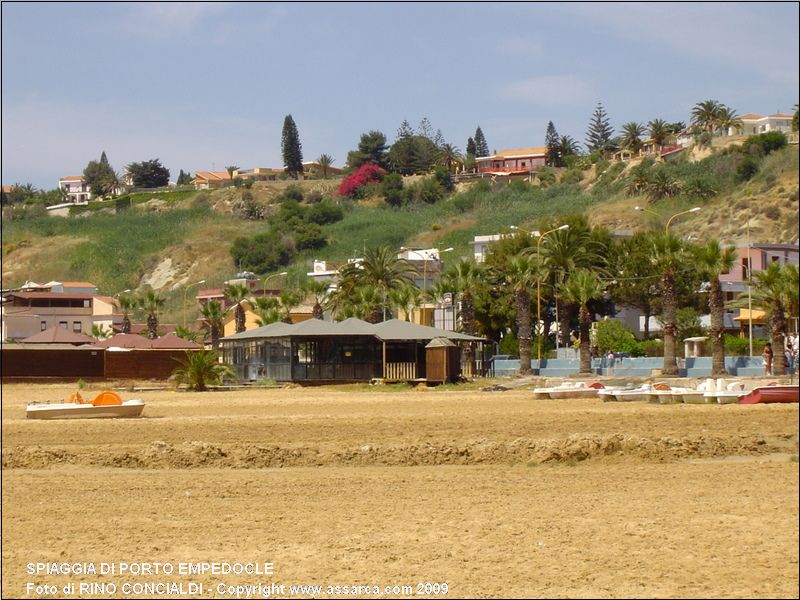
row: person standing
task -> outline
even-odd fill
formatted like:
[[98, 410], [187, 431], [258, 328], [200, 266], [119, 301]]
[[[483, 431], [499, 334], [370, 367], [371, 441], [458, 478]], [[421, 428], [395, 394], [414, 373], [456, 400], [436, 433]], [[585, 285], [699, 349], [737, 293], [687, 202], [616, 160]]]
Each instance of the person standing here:
[[765, 346], [762, 354], [764, 361], [764, 376], [771, 376], [772, 374], [773, 351], [770, 343], [768, 342]]

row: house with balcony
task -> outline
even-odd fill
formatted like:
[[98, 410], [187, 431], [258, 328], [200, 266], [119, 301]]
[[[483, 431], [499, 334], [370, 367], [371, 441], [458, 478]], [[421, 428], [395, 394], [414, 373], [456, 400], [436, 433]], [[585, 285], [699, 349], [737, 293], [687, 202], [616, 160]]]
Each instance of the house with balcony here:
[[[111, 331], [116, 322], [121, 320], [121, 316], [116, 312], [117, 304], [115, 298], [97, 294], [94, 286], [87, 284], [95, 292], [80, 292], [70, 291], [69, 282], [62, 282], [59, 287], [51, 288], [40, 286], [32, 291], [28, 290], [5, 292], [0, 310], [2, 317], [2, 340], [20, 340], [54, 327], [61, 327], [76, 333], [91, 334], [94, 325]], [[88, 282], [71, 282], [81, 285]]]
[[60, 178], [58, 184], [59, 189], [65, 193], [68, 203], [75, 204], [84, 204], [92, 199], [92, 194], [90, 189], [83, 176], [68, 176]]
[[777, 113], [770, 115], [763, 115], [750, 113], [740, 117], [742, 125], [737, 128], [729, 128], [727, 135], [732, 136], [745, 136], [756, 135], [773, 131], [779, 131], [788, 135], [791, 133], [791, 123], [793, 115], [785, 113]]
[[537, 168], [545, 165], [546, 157], [546, 147], [530, 147], [524, 148], [502, 150], [489, 156], [475, 158], [476, 169], [478, 173], [490, 175], [501, 175], [505, 176], [519, 174], [529, 174]]

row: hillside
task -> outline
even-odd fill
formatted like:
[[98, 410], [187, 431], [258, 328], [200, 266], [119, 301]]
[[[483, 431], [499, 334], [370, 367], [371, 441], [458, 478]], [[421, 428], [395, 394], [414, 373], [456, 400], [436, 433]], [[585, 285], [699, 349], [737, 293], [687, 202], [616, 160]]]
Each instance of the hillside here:
[[[671, 229], [681, 236], [702, 239], [714, 237], [729, 243], [744, 243], [749, 219], [751, 242], [796, 242], [798, 238], [798, 147], [790, 145], [760, 160], [757, 173], [750, 180], [736, 183], [726, 170], [731, 168], [724, 155], [669, 166], [673, 173], [689, 182], [705, 176], [717, 194], [703, 201], [684, 193], [649, 203], [645, 196], [627, 196], [625, 189], [636, 165], [597, 164], [579, 173], [559, 172], [560, 182], [543, 188], [522, 183], [491, 185], [487, 182], [460, 185], [455, 194], [435, 204], [415, 204], [397, 208], [389, 207], [378, 197], [356, 202], [343, 200], [344, 220], [321, 227], [328, 244], [320, 249], [299, 251], [289, 267], [290, 277], [305, 274], [314, 259], [342, 260], [361, 253], [364, 247], [376, 245], [455, 247], [454, 256], [469, 256], [472, 236], [497, 233], [513, 225], [535, 229], [540, 218], [585, 211], [592, 223], [619, 230], [641, 231], [656, 224], [653, 216], [632, 210], [638, 204], [666, 216], [699, 204], [703, 210], [676, 220]], [[205, 287], [218, 287], [236, 271], [229, 249], [235, 237], [265, 232], [269, 227], [264, 220], [245, 219], [242, 196], [251, 193], [250, 203], [267, 216], [277, 211], [277, 204], [291, 182], [257, 182], [251, 190], [228, 188], [211, 192], [164, 192], [137, 195], [130, 209], [117, 214], [113, 206], [64, 218], [51, 217], [3, 221], [3, 288], [17, 286], [27, 280], [90, 280], [106, 295], [150, 285], [169, 298], [163, 319], [181, 322], [184, 285], [205, 279]], [[294, 182], [306, 200], [318, 200], [333, 193], [337, 180]]]

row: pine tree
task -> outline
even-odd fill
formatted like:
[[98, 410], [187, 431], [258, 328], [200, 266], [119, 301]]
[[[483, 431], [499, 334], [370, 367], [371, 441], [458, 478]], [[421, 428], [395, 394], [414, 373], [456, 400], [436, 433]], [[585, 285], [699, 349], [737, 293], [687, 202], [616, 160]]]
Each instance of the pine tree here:
[[296, 125], [290, 113], [285, 118], [282, 133], [282, 156], [284, 163], [286, 172], [296, 180], [303, 171], [302, 159], [303, 160], [301, 143]]
[[103, 151], [99, 161], [90, 161], [85, 169], [83, 173], [85, 181], [92, 194], [98, 197], [113, 193], [117, 183], [117, 179], [113, 169], [110, 164], [104, 151]]
[[397, 132], [397, 137], [398, 139], [402, 138], [411, 137], [414, 135], [413, 129], [408, 121], [404, 119], [399, 128]]
[[443, 136], [441, 129], [437, 129], [436, 133], [433, 138], [433, 142], [437, 149], [442, 149], [446, 145], [446, 141]]
[[488, 144], [479, 125], [476, 130], [474, 138], [474, 142], [476, 147], [476, 157], [482, 157], [489, 156], [490, 154], [489, 148]]
[[476, 145], [474, 139], [471, 137], [469, 137], [466, 146], [466, 152], [467, 156], [471, 156], [474, 158], [476, 154]]
[[604, 154], [612, 148], [612, 144], [613, 128], [610, 126], [608, 117], [603, 107], [601, 102], [598, 102], [588, 129], [586, 139], [586, 145], [590, 153], [597, 152]]
[[545, 137], [546, 153], [546, 164], [550, 166], [563, 166], [561, 159], [561, 149], [559, 141], [559, 136], [555, 127], [552, 121], [549, 121], [548, 124]]
[[425, 137], [432, 140], [433, 136], [433, 132], [431, 123], [427, 117], [423, 117], [423, 118], [420, 122], [418, 129], [418, 135]]
[[106, 167], [111, 168], [105, 152], [106, 151], [102, 151], [100, 159], [100, 164]]

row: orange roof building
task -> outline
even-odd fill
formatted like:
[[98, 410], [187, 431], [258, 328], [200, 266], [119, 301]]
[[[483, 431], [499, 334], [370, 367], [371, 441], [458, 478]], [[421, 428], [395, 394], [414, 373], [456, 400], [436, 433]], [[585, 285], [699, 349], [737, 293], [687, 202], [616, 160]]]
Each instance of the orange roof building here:
[[506, 149], [489, 156], [475, 158], [476, 170], [480, 173], [503, 174], [528, 173], [536, 167], [545, 166], [546, 152], [546, 147], [525, 147], [527, 148]]

